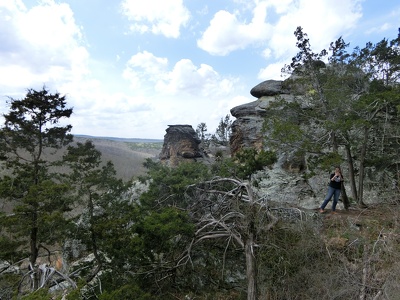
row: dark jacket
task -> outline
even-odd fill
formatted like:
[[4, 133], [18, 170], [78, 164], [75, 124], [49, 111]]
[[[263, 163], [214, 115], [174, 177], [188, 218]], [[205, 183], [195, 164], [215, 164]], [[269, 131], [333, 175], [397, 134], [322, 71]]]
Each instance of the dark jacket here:
[[343, 182], [343, 177], [341, 177], [341, 181], [340, 181], [333, 180], [332, 182], [332, 178], [336, 175], [333, 173], [330, 175], [330, 179], [329, 186], [336, 189], [341, 189], [341, 182], [342, 180]]

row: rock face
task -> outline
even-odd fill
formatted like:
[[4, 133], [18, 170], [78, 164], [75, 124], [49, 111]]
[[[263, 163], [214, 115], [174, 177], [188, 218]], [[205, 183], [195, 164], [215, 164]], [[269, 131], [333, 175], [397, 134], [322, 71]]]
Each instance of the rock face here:
[[[327, 178], [329, 179], [329, 174], [317, 174], [313, 178], [304, 179], [301, 174], [305, 167], [303, 162], [281, 154], [277, 163], [273, 166], [257, 173], [254, 178], [258, 181], [259, 193], [263, 195], [268, 199], [286, 205], [307, 208], [316, 208], [322, 201], [325, 195]], [[232, 108], [230, 112], [236, 119], [232, 125], [232, 132], [230, 142], [232, 156], [242, 149], [253, 148], [260, 150], [263, 148], [263, 140], [269, 137], [262, 132], [263, 120], [268, 117], [268, 113], [266, 109], [278, 96], [288, 101], [293, 101], [294, 97], [284, 85], [284, 81], [267, 80], [254, 87], [250, 93], [255, 97], [259, 97], [255, 101]]]
[[159, 157], [162, 162], [171, 166], [175, 166], [184, 161], [192, 161], [197, 158], [201, 158], [202, 154], [199, 148], [200, 141], [195, 131], [191, 125], [169, 125], [164, 136], [164, 141], [162, 150]]
[[288, 89], [283, 88], [283, 81], [267, 80], [252, 88], [250, 92], [254, 97], [258, 97], [258, 100], [232, 108], [230, 112], [236, 119], [232, 125], [232, 132], [230, 140], [231, 150], [233, 155], [242, 149], [251, 147], [261, 151], [263, 142], [262, 129], [263, 121], [267, 114], [266, 109], [271, 102], [274, 101], [276, 96], [279, 95], [289, 100], [293, 98]]

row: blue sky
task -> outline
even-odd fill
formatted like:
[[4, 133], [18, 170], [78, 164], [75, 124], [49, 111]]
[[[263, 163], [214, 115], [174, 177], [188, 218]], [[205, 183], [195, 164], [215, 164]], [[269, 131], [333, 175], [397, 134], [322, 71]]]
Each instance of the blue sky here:
[[281, 79], [280, 69], [296, 54], [294, 31], [300, 25], [309, 36], [312, 48], [316, 51], [328, 48], [330, 43], [341, 36], [350, 44], [350, 49], [370, 41], [376, 43], [384, 38], [392, 39], [397, 36], [400, 17], [400, 1], [394, 0], [159, 0], [0, 0], [0, 112], [8, 112], [6, 102], [9, 97], [22, 99], [28, 88], [40, 90], [45, 85], [50, 91], [65, 94], [69, 106], [74, 108], [74, 114], [68, 121], [73, 127], [72, 133], [103, 136], [162, 139], [169, 124], [188, 124], [196, 128], [199, 123], [206, 122], [209, 133], [214, 133], [220, 119], [231, 113], [230, 109], [238, 105], [256, 100], [249, 92], [252, 87], [267, 79]]

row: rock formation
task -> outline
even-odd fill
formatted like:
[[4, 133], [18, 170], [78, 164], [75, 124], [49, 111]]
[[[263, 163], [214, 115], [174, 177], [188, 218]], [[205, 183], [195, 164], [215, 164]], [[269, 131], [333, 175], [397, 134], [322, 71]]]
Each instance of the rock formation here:
[[175, 166], [184, 161], [192, 161], [197, 158], [201, 158], [202, 154], [199, 148], [200, 141], [195, 131], [191, 125], [169, 125], [164, 136], [164, 142], [162, 150], [159, 156], [161, 162], [167, 164], [171, 166]]
[[283, 81], [267, 80], [252, 88], [250, 92], [253, 96], [259, 98], [255, 101], [232, 108], [230, 112], [236, 119], [232, 125], [232, 132], [230, 141], [232, 156], [241, 149], [246, 148], [254, 148], [260, 151], [263, 143], [262, 128], [264, 118], [267, 117], [267, 113], [266, 109], [271, 101], [274, 101], [276, 96], [279, 95], [285, 98], [293, 98], [289, 91], [283, 87]]
[[[258, 182], [259, 192], [269, 200], [292, 206], [311, 208], [316, 208], [322, 200], [324, 196], [326, 186], [324, 183], [330, 174], [320, 174], [306, 180], [301, 175], [304, 168], [304, 162], [296, 160], [287, 156], [281, 155], [276, 163], [273, 167], [257, 173], [253, 176]], [[266, 134], [262, 132], [263, 120], [268, 117], [268, 112], [266, 109], [278, 96], [288, 101], [292, 101], [295, 98], [285, 86], [283, 81], [267, 80], [254, 87], [250, 92], [253, 96], [259, 98], [252, 102], [235, 107], [231, 109], [231, 113], [236, 119], [232, 125], [232, 132], [230, 141], [231, 151], [232, 155], [245, 148], [254, 148], [258, 150], [262, 149], [264, 139], [269, 138]]]

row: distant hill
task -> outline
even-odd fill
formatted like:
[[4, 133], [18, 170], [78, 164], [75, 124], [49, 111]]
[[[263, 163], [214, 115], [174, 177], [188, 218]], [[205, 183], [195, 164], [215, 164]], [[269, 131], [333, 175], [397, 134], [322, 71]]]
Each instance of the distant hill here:
[[162, 143], [163, 141], [163, 139], [152, 139], [132, 138], [123, 138], [113, 137], [109, 137], [82, 135], [74, 135], [75, 138], [80, 138], [94, 140], [99, 140], [97, 139], [104, 140], [110, 140], [119, 142], [134, 143]]
[[[129, 180], [138, 176], [145, 174], [147, 170], [143, 167], [143, 164], [147, 158], [152, 158], [157, 159], [162, 150], [163, 140], [151, 139], [125, 138], [103, 137], [99, 137], [83, 135], [74, 135], [73, 143], [70, 145], [73, 145], [79, 142], [84, 144], [87, 140], [91, 140], [95, 146], [102, 154], [102, 160], [105, 164], [108, 160], [113, 163], [117, 173], [117, 177], [125, 180]], [[66, 150], [66, 147], [55, 153], [53, 150], [45, 149], [43, 153], [44, 159], [49, 161], [61, 159]], [[64, 167], [54, 167], [53, 171], [63, 172]], [[0, 168], [0, 175], [8, 174], [8, 170]]]
[[[157, 159], [162, 150], [163, 140], [143, 139], [138, 139], [132, 138], [128, 139], [108, 137], [97, 137], [81, 135], [74, 135], [74, 141], [72, 145], [76, 144], [78, 142], [83, 143], [87, 140], [91, 140], [95, 146], [102, 154], [102, 160], [104, 164], [108, 161], [111, 161], [116, 169], [117, 177], [127, 181], [141, 175], [145, 175], [147, 170], [143, 166], [143, 164], [147, 158], [152, 158]], [[55, 154], [51, 151], [45, 150], [43, 153], [45, 159], [54, 160], [61, 159], [67, 148], [59, 151]], [[5, 211], [11, 211], [11, 209], [7, 203], [0, 204], [0, 208]], [[0, 175], [2, 176], [9, 173], [6, 169], [0, 168]], [[61, 167], [55, 167], [53, 171], [63, 172], [65, 168]]]
[[74, 143], [80, 142], [83, 143], [87, 140], [91, 140], [95, 146], [102, 154], [102, 159], [104, 162], [109, 161], [113, 162], [114, 165], [117, 172], [117, 176], [125, 180], [128, 180], [134, 177], [145, 174], [146, 170], [143, 166], [143, 164], [147, 158], [158, 158], [163, 146], [163, 140], [153, 139], [124, 138], [106, 137], [99, 137], [83, 135], [74, 135]]

